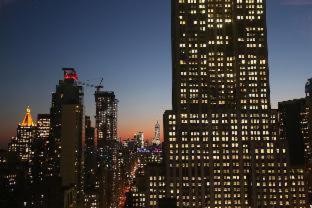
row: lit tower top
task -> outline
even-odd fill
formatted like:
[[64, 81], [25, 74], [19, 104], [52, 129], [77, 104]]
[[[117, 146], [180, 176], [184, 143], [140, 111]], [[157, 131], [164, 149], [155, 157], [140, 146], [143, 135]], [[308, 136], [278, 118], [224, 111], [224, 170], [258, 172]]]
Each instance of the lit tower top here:
[[74, 81], [78, 80], [78, 75], [74, 68], [63, 68], [64, 74], [64, 79], [67, 80], [76, 80]]
[[23, 120], [21, 124], [21, 126], [26, 127], [28, 127], [35, 126], [35, 125], [32, 118], [31, 114], [31, 110], [29, 106], [27, 106], [26, 109], [26, 113]]
[[22, 162], [27, 162], [27, 163], [31, 162], [31, 158], [33, 158], [33, 151], [30, 151], [34, 140], [36, 135], [36, 126], [33, 120], [31, 115], [31, 111], [29, 106], [27, 106], [26, 109], [26, 114], [22, 122], [18, 124], [16, 137], [13, 137], [9, 144], [9, 151], [11, 152], [15, 152], [16, 154]]

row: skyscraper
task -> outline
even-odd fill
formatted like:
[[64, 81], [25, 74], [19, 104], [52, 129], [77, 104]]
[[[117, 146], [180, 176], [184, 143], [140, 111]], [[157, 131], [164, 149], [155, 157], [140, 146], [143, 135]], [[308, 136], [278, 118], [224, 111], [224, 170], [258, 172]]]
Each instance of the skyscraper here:
[[11, 142], [9, 144], [9, 151], [11, 152], [15, 152], [16, 154], [22, 162], [30, 163], [32, 159], [33, 156], [32, 147], [33, 142], [36, 137], [36, 126], [32, 118], [31, 114], [31, 110], [29, 106], [27, 106], [26, 111], [26, 113], [22, 122], [18, 125], [17, 130], [17, 136], [12, 138]]
[[119, 196], [117, 183], [119, 183], [118, 174], [118, 163], [117, 159], [118, 157], [119, 143], [117, 133], [117, 119], [118, 101], [115, 96], [114, 92], [101, 91], [99, 87], [95, 93], [96, 115], [95, 117], [97, 133], [97, 146], [99, 171], [99, 175], [98, 179], [99, 181], [100, 207], [107, 208], [116, 207], [118, 203]]
[[50, 114], [38, 114], [37, 119], [37, 124], [38, 136], [46, 141], [49, 139], [50, 133]]
[[165, 112], [164, 116], [166, 179], [167, 197], [176, 198], [178, 207], [264, 207], [285, 206], [298, 207], [305, 206], [305, 195], [301, 192], [297, 196], [290, 186], [292, 182], [297, 185], [292, 188], [304, 189], [302, 178], [302, 173], [297, 174], [289, 168], [286, 159], [286, 147], [280, 143], [277, 132], [277, 113], [270, 108], [270, 94], [266, 26], [266, 4], [264, 0], [172, 0], [172, 102], [173, 109]]
[[[309, 166], [311, 170], [311, 176], [312, 174], [312, 78], [309, 78], [306, 84], [305, 91], [306, 95], [305, 102], [306, 102], [304, 111], [302, 113], [302, 128], [303, 128], [302, 132], [304, 137], [305, 149], [306, 158], [309, 163]], [[311, 196], [312, 194], [312, 176], [311, 178]]]
[[298, 166], [303, 166], [305, 162], [304, 156], [305, 154], [304, 148], [303, 127], [303, 117], [305, 110], [305, 105], [306, 103], [304, 98], [299, 99], [281, 102], [278, 103], [278, 109], [280, 114], [281, 122], [281, 132], [280, 136], [288, 140], [288, 149], [289, 161], [291, 165]]
[[299, 167], [304, 169], [305, 183], [307, 187], [307, 193], [309, 201], [309, 205], [312, 206], [312, 115], [312, 101], [311, 97], [312, 87], [312, 79], [309, 79], [306, 85], [306, 97], [298, 99], [279, 102], [278, 106], [280, 122], [280, 129], [281, 137], [286, 139], [288, 142], [288, 155], [289, 161], [292, 166]]
[[305, 148], [306, 169], [306, 179], [308, 184], [309, 202], [311, 207], [312, 203], [312, 78], [310, 78], [306, 84], [305, 93], [306, 91], [306, 102], [305, 109], [302, 113], [302, 131], [304, 140]]
[[56, 91], [52, 95], [52, 103], [50, 111], [51, 132], [50, 133], [48, 149], [49, 171], [49, 175], [55, 176], [59, 176], [60, 172], [60, 157], [61, 151], [62, 129], [62, 119], [63, 107], [66, 105], [78, 105], [76, 106], [82, 105], [83, 101], [83, 91], [82, 87], [77, 84], [78, 75], [74, 69], [70, 68], [64, 68], [64, 80], [60, 80], [58, 85], [56, 87]]
[[46, 152], [50, 134], [50, 115], [48, 114], [38, 114], [37, 119], [37, 130], [36, 137], [32, 145], [33, 156], [32, 163], [32, 171], [33, 181], [36, 183], [43, 181], [45, 174], [46, 176], [47, 166], [46, 160], [47, 158], [47, 152]]
[[134, 133], [134, 138], [137, 142], [139, 147], [142, 148], [144, 148], [145, 141], [144, 140], [144, 132], [140, 131], [138, 132], [135, 134]]
[[75, 104], [67, 104], [62, 107], [62, 121], [61, 123], [62, 127], [61, 136], [62, 134], [61, 141], [60, 164], [60, 175], [62, 178], [63, 186], [67, 187], [73, 185], [77, 186], [77, 189], [80, 189], [82, 177], [82, 143], [84, 136], [84, 131], [83, 124], [84, 126], [83, 120], [84, 122], [83, 113], [83, 109], [81, 105]]
[[96, 208], [100, 207], [99, 206], [99, 196], [98, 192], [99, 188], [99, 184], [97, 182], [97, 156], [96, 145], [95, 128], [91, 126], [91, 120], [89, 116], [85, 116], [85, 138], [84, 169], [84, 203], [85, 207]]
[[82, 194], [82, 141], [84, 141], [84, 117], [83, 94], [83, 87], [77, 84], [78, 76], [75, 70], [71, 68], [64, 68], [64, 79], [59, 81], [59, 83], [56, 87], [56, 91], [52, 95], [52, 105], [50, 111], [51, 129], [48, 146], [48, 165], [47, 176], [61, 177], [62, 181], [62, 185], [65, 189], [64, 203], [70, 205], [81, 206], [83, 197]]
[[152, 142], [154, 145], [160, 145], [160, 126], [158, 122], [158, 120], [156, 124], [155, 123], [154, 138]]
[[84, 165], [85, 167], [84, 176], [85, 184], [84, 189], [85, 187], [85, 192], [89, 192], [87, 191], [93, 192], [95, 191], [96, 183], [96, 172], [97, 162], [96, 164], [97, 158], [96, 146], [95, 137], [95, 128], [91, 127], [91, 120], [89, 116], [86, 116], [85, 119], [85, 152], [84, 157], [85, 161]]
[[95, 93], [96, 112], [96, 116], [95, 118], [96, 122], [96, 126], [98, 133], [98, 145], [101, 146], [104, 140], [117, 140], [117, 117], [118, 101], [115, 96], [114, 92], [97, 90]]

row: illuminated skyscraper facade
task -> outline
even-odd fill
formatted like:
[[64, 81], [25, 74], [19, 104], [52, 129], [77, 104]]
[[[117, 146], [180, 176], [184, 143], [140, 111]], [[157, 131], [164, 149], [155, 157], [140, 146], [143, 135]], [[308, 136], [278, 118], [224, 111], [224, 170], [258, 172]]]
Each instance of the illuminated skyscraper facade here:
[[96, 112], [96, 116], [95, 118], [96, 122], [96, 126], [98, 133], [98, 145], [100, 146], [102, 145], [102, 141], [107, 140], [117, 140], [117, 117], [118, 101], [115, 96], [114, 92], [104, 91], [97, 90], [95, 93]]
[[138, 132], [135, 134], [134, 133], [134, 138], [137, 142], [139, 147], [142, 148], [144, 148], [145, 143], [144, 138], [144, 132], [140, 131]]
[[117, 125], [118, 101], [115, 96], [114, 92], [104, 91], [98, 89], [95, 93], [96, 115], [95, 117], [97, 133], [97, 145], [99, 172], [98, 180], [99, 186], [99, 195], [100, 207], [105, 208], [112, 208], [118, 206], [119, 195], [118, 184], [120, 181], [118, 177], [120, 169], [118, 167], [118, 153], [120, 145], [118, 140], [117, 131]]
[[38, 114], [37, 121], [37, 125], [38, 137], [39, 137], [46, 141], [49, 139], [50, 133], [50, 126], [51, 128], [50, 121], [50, 114]]
[[[279, 207], [283, 206], [296, 207], [306, 207], [302, 174], [288, 168], [285, 144], [278, 138], [277, 112], [272, 110], [270, 106], [270, 94], [266, 26], [266, 5], [265, 0], [172, 0], [172, 47], [173, 81], [172, 85], [173, 109], [164, 113], [164, 124], [166, 179], [167, 197], [176, 198], [178, 207]], [[301, 193], [296, 194], [296, 187]]]
[[158, 120], [156, 124], [155, 123], [154, 138], [152, 142], [154, 145], [160, 145], [161, 141], [160, 143], [160, 126], [158, 122]]
[[18, 125], [17, 132], [17, 136], [12, 138], [12, 139], [9, 145], [9, 151], [11, 152], [15, 152], [17, 156], [21, 161], [26, 163], [30, 163], [33, 157], [33, 155], [32, 146], [37, 134], [37, 129], [31, 115], [31, 110], [28, 105], [26, 109], [26, 113], [24, 118], [22, 122]]

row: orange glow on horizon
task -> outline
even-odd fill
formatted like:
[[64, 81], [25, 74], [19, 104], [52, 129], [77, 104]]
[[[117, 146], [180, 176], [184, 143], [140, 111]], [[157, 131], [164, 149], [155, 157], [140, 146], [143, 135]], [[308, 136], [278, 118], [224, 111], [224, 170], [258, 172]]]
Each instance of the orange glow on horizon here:
[[[134, 134], [141, 130], [139, 130], [137, 131], [130, 131], [132, 132], [126, 131], [122, 131], [118, 132], [118, 136], [123, 140], [130, 138], [130, 139], [133, 138]], [[145, 133], [144, 134], [144, 139], [149, 140], [147, 141], [151, 141], [154, 137], [154, 132], [152, 131], [146, 131], [142, 130]], [[163, 141], [162, 134], [161, 132], [161, 141]]]
[[[118, 127], [118, 137], [122, 139], [123, 140], [130, 138], [130, 139], [133, 138], [134, 134], [141, 131], [144, 133], [144, 139], [150, 141], [152, 141], [154, 137], [155, 132], [155, 125], [157, 121], [157, 119], [154, 120], [153, 118], [139, 119], [139, 118], [135, 121], [126, 119], [119, 122]], [[158, 120], [158, 121], [160, 125], [160, 138], [162, 142], [163, 140], [163, 135], [162, 120]]]

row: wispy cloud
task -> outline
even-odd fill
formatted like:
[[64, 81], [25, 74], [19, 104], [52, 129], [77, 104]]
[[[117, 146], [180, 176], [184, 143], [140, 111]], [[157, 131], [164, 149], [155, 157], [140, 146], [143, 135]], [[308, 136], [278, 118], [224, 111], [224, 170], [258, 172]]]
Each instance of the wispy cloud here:
[[288, 5], [299, 6], [312, 5], [312, 0], [281, 0], [281, 4], [284, 5]]

